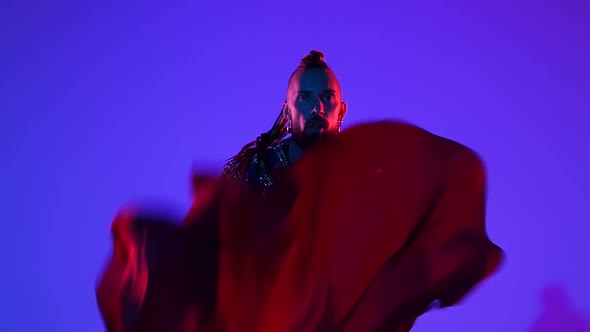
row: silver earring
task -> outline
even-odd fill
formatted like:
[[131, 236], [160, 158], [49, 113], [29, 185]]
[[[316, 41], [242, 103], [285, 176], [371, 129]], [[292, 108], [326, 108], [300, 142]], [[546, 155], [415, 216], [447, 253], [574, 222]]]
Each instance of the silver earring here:
[[342, 126], [343, 120], [339, 120], [338, 123], [338, 133], [340, 133], [342, 129]]
[[292, 128], [291, 123], [292, 122], [288, 121], [287, 128], [287, 133], [290, 134], [292, 133]]

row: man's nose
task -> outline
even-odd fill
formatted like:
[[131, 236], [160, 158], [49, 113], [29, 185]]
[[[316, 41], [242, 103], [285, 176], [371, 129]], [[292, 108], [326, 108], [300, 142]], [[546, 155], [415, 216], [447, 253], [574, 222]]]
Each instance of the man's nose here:
[[324, 106], [320, 100], [318, 100], [312, 109], [311, 113], [313, 114], [324, 115]]

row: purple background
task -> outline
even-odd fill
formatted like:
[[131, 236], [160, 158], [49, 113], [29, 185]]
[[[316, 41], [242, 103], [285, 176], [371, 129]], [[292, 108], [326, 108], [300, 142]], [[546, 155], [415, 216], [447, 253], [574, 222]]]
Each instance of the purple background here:
[[489, 172], [489, 234], [507, 253], [507, 261], [497, 275], [481, 286], [458, 307], [428, 314], [419, 320], [414, 331], [582, 331], [590, 316], [588, 214], [590, 154], [590, 13], [588, 1], [457, 2], [364, 1], [345, 6], [343, 1], [178, 1], [144, 2], [106, 1], [0, 1], [0, 125], [2, 230], [0, 234], [0, 331], [104, 331], [95, 303], [94, 284], [110, 250], [109, 224], [118, 209], [128, 202], [156, 201], [182, 214], [190, 202], [188, 178], [193, 163], [219, 171], [224, 160], [272, 124], [284, 98], [287, 78], [303, 56], [312, 49], [322, 50], [340, 79], [349, 110], [345, 125], [386, 118], [402, 118], [472, 147], [484, 156]]

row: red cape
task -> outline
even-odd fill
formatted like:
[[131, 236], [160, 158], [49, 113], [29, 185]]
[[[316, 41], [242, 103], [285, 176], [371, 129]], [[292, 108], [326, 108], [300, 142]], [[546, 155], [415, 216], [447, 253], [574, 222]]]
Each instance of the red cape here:
[[[502, 251], [488, 239], [485, 228], [485, 170], [477, 155], [463, 146], [410, 125], [388, 122], [355, 126], [308, 152], [297, 164], [279, 174], [277, 183], [270, 197], [242, 190], [241, 186], [219, 179], [202, 180], [195, 207], [182, 227], [135, 218], [119, 218], [113, 225], [116, 248], [128, 248], [111, 261], [98, 288], [99, 306], [107, 324], [115, 331], [163, 331], [225, 331], [229, 332], [326, 331], [408, 331], [416, 318], [437, 300], [443, 306], [453, 305], [497, 269], [502, 257]], [[123, 273], [131, 266], [141, 266], [136, 273]]]

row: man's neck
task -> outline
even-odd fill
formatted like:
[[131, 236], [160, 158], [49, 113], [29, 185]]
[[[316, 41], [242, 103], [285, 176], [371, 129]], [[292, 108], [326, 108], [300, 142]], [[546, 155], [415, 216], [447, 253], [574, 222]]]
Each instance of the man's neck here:
[[290, 137], [288, 143], [289, 144], [288, 157], [290, 163], [294, 163], [300, 159], [303, 156], [305, 149], [299, 144], [297, 142], [293, 137]]
[[303, 141], [299, 140], [292, 136], [288, 138], [289, 148], [288, 156], [289, 162], [293, 163], [299, 160], [308, 149], [327, 139], [329, 136], [322, 136], [312, 140], [307, 141]]

